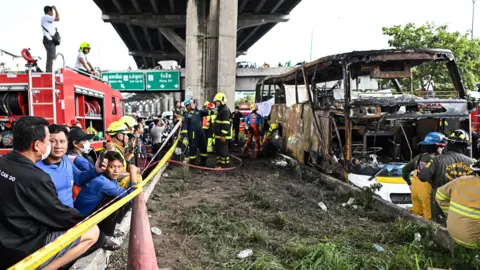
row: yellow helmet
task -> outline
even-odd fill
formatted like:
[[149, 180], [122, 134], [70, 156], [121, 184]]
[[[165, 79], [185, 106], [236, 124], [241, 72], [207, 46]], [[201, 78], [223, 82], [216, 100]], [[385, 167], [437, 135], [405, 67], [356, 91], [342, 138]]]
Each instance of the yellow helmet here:
[[115, 136], [117, 134], [126, 134], [130, 133], [127, 126], [123, 122], [119, 121], [115, 121], [110, 124], [106, 132], [107, 132], [107, 134], [111, 136]]
[[80, 51], [84, 52], [82, 51], [87, 48], [91, 50], [91, 47], [88, 42], [84, 42], [80, 44]]
[[274, 123], [270, 125], [269, 130], [271, 132], [273, 132], [278, 129], [278, 124]]
[[227, 101], [225, 94], [221, 92], [218, 92], [215, 96], [213, 100], [214, 102], [219, 101], [223, 105], [225, 105]]
[[256, 103], [254, 103], [250, 105], [250, 109], [253, 110], [251, 111], [258, 110], [258, 107]]
[[125, 116], [122, 116], [119, 121], [123, 123], [127, 126], [128, 129], [132, 129], [138, 124], [136, 120], [131, 116], [127, 116], [129, 115]]

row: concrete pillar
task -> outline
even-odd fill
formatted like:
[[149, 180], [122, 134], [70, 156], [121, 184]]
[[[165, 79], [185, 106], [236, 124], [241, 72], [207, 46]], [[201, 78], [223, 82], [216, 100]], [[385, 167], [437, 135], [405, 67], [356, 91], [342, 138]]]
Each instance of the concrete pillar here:
[[231, 0], [227, 1], [219, 1], [219, 16], [218, 57], [218, 91], [226, 93], [228, 107], [233, 111], [235, 99], [236, 62], [237, 40], [237, 28], [238, 6], [238, 0]]
[[206, 15], [205, 17], [206, 5], [205, 0], [188, 0], [187, 7], [186, 45], [186, 81], [185, 96], [193, 98], [199, 102], [203, 102], [204, 98], [204, 62], [205, 58], [204, 45], [204, 39], [206, 31]]
[[[205, 90], [204, 88], [205, 95], [205, 99], [211, 101], [217, 92], [218, 64], [218, 43], [219, 21], [219, 4], [220, 0], [210, 0], [210, 6], [208, 10], [207, 33], [205, 40], [205, 50], [206, 54], [205, 63]], [[202, 106], [204, 102], [200, 102], [198, 106]]]
[[166, 111], [168, 111], [168, 98], [167, 94], [163, 94], [165, 95], [162, 95], [162, 99], [161, 104], [162, 102], [162, 107], [163, 107], [161, 112], [159, 113], [162, 113]]

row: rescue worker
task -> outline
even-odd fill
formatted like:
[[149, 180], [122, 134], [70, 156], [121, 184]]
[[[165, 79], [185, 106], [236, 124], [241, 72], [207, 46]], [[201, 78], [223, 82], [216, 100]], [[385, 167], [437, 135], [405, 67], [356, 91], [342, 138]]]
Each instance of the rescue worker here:
[[217, 110], [215, 120], [214, 130], [215, 136], [215, 151], [217, 158], [217, 166], [221, 167], [225, 167], [229, 165], [230, 161], [228, 144], [227, 143], [227, 137], [230, 132], [230, 111], [226, 105], [227, 99], [224, 93], [220, 92], [215, 95], [214, 100]]
[[122, 165], [122, 173], [118, 179], [118, 186], [123, 188], [127, 188], [130, 182], [138, 183], [142, 181], [141, 176], [138, 169], [134, 164], [133, 153], [129, 152], [127, 155], [124, 148], [128, 146], [128, 135], [130, 132], [125, 124], [119, 121], [115, 121], [110, 124], [107, 130], [107, 134], [111, 137], [111, 143], [114, 145], [113, 150], [121, 155], [123, 160]]
[[[423, 153], [416, 156], [402, 168], [402, 176], [409, 186], [411, 192], [412, 206], [411, 210], [415, 215], [422, 216], [426, 219], [430, 220], [432, 219], [431, 210], [431, 184], [427, 182], [421, 182], [418, 178], [418, 174], [425, 166], [429, 162], [433, 159], [435, 155], [440, 154], [446, 143], [446, 137], [442, 133], [436, 132], [430, 132], [425, 136], [424, 140], [419, 143], [422, 147]], [[411, 181], [410, 174], [414, 170], [414, 174]]]
[[235, 106], [235, 109], [231, 116], [232, 122], [232, 127], [235, 132], [234, 139], [234, 144], [238, 145], [239, 143], [240, 122], [242, 115], [239, 110], [239, 106]]
[[262, 119], [261, 115], [257, 113], [258, 108], [257, 104], [253, 104], [251, 106], [250, 105], [251, 113], [247, 115], [247, 116], [245, 120], [246, 130], [248, 130], [247, 139], [244, 145], [242, 150], [242, 154], [245, 154], [247, 151], [249, 146], [252, 141], [252, 138], [255, 142], [255, 146], [254, 148], [255, 156], [258, 157], [260, 153], [260, 145], [261, 141], [260, 136], [260, 130], [262, 126]]
[[207, 153], [209, 153], [213, 152], [213, 138], [212, 136], [213, 132], [212, 115], [215, 113], [212, 111], [213, 107], [213, 103], [206, 101], [204, 104], [204, 110], [206, 111], [207, 115], [203, 117], [203, 122], [202, 126], [206, 140], [207, 140]]
[[80, 44], [79, 53], [77, 57], [76, 62], [74, 68], [80, 71], [80, 74], [89, 76], [90, 75], [98, 75], [95, 71], [91, 63], [87, 60], [87, 56], [91, 49], [91, 47], [88, 42], [84, 42]]
[[[126, 126], [129, 132], [127, 135], [128, 137], [128, 143], [126, 148], [125, 146], [125, 156], [130, 156], [130, 154], [134, 154], [134, 153], [140, 149], [136, 149], [136, 144], [137, 146], [135, 135], [134, 137], [135, 130], [135, 126], [139, 125], [138, 124], [136, 120], [131, 116], [125, 115], [127, 116], [122, 116], [119, 120], [119, 122], [124, 123]], [[132, 158], [131, 162], [132, 164], [136, 164], [134, 160], [134, 156], [132, 155]]]
[[445, 226], [445, 216], [438, 205], [435, 199], [435, 195], [438, 188], [453, 180], [458, 177], [469, 175], [473, 172], [470, 166], [475, 162], [465, 154], [470, 143], [470, 142], [468, 133], [464, 130], [458, 129], [448, 136], [447, 143], [446, 153], [435, 157], [429, 162], [425, 166], [417, 175], [421, 182], [428, 182], [432, 185], [431, 198], [431, 206], [432, 220]]
[[270, 157], [274, 156], [276, 152], [276, 148], [273, 144], [272, 140], [275, 133], [278, 129], [278, 125], [276, 123], [272, 123], [270, 126], [268, 131], [264, 136], [262, 144], [262, 148], [261, 152], [263, 157]]
[[479, 205], [480, 197], [480, 164], [478, 161], [475, 165], [471, 165], [471, 169], [475, 172], [475, 175], [463, 176], [451, 181], [437, 189], [436, 194], [436, 200], [439, 206], [447, 217], [447, 230], [454, 241], [459, 244], [468, 248], [477, 249], [480, 245], [480, 209]]
[[195, 164], [197, 159], [197, 152], [199, 152], [200, 160], [200, 166], [206, 166], [207, 156], [207, 143], [205, 135], [202, 129], [202, 119], [208, 113], [205, 111], [201, 111], [197, 110], [195, 104], [190, 97], [183, 102], [187, 110], [183, 117], [182, 130], [183, 141], [182, 141], [185, 146], [189, 146], [189, 150], [188, 157], [190, 164]]

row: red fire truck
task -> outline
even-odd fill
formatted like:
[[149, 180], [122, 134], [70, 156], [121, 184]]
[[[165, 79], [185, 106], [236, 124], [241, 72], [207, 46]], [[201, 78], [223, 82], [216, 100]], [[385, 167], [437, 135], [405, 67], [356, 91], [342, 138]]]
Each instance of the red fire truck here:
[[105, 131], [110, 123], [119, 119], [123, 113], [123, 99], [120, 92], [112, 89], [109, 84], [97, 79], [80, 74], [73, 69], [64, 66], [58, 73], [48, 73], [34, 72], [32, 66], [25, 72], [10, 72], [0, 73], [0, 154], [6, 154], [12, 146], [12, 137], [11, 129], [15, 120], [26, 115], [43, 117], [51, 123], [71, 125], [78, 121], [88, 133], [97, 135], [91, 145], [97, 151], [102, 149], [105, 138]]

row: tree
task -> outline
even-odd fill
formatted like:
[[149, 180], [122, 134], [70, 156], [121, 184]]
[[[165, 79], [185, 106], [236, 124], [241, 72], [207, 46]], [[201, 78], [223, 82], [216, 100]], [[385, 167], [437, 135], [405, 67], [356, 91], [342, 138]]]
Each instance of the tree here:
[[[392, 47], [399, 49], [406, 49], [429, 48], [448, 49], [452, 51], [456, 59], [462, 79], [467, 89], [474, 90], [474, 86], [480, 81], [480, 39], [469, 39], [469, 33], [449, 32], [446, 25], [437, 26], [433, 23], [428, 23], [418, 26], [410, 22], [404, 26], [398, 25], [382, 28], [383, 34], [389, 36], [388, 44]], [[413, 71], [414, 81], [418, 83], [414, 87], [420, 86], [419, 82], [425, 81], [429, 74], [432, 78], [435, 84], [435, 88], [453, 88], [452, 84], [447, 72], [445, 65], [441, 66], [435, 63], [430, 63], [417, 68]]]
[[255, 93], [251, 93], [243, 97], [236, 100], [235, 102], [235, 106], [240, 106], [240, 104], [246, 104], [250, 105], [254, 103], [255, 103]]

